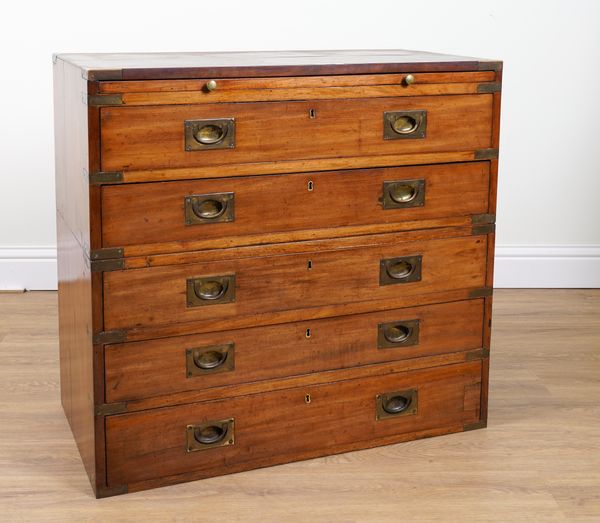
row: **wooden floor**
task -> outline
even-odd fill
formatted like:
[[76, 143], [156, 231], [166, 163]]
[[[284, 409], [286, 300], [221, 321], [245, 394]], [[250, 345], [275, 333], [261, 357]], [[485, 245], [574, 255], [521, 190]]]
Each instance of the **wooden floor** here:
[[115, 522], [128, 521], [311, 522], [490, 521], [509, 522], [600, 521], [600, 290], [499, 290], [495, 295], [489, 425], [487, 429], [297, 463], [95, 501], [59, 403], [56, 293], [0, 294], [0, 521]]

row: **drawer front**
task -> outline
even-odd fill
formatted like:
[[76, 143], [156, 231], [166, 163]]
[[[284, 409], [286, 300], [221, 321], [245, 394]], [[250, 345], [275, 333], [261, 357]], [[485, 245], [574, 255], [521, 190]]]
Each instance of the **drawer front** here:
[[468, 236], [453, 238], [380, 245], [359, 245], [343, 250], [319, 251], [319, 242], [315, 242], [309, 251], [299, 254], [260, 257], [236, 259], [204, 263], [114, 271], [104, 273], [104, 330], [150, 326], [194, 321], [231, 318], [237, 316], [365, 301], [392, 299], [400, 294], [404, 296], [485, 286], [487, 236]]
[[308, 454], [326, 454], [343, 445], [364, 442], [364, 446], [395, 436], [444, 427], [460, 431], [463, 424], [479, 421], [481, 378], [481, 360], [467, 363], [297, 388], [208, 402], [106, 417], [107, 478], [109, 486], [132, 483], [160, 477], [193, 472], [206, 476], [224, 474], [230, 471], [299, 459]]
[[[106, 107], [101, 109], [101, 163], [103, 171], [126, 171], [162, 168], [195, 167], [275, 161], [429, 152], [467, 151], [491, 147], [492, 94], [434, 96], [276, 102], [234, 103], [135, 107]], [[407, 120], [383, 113], [409, 112]], [[390, 117], [394, 121], [397, 132], [391, 128]]]
[[188, 241], [309, 229], [378, 224], [466, 215], [488, 212], [489, 162], [469, 163], [268, 176], [106, 186], [102, 190], [102, 234], [104, 247], [148, 244], [172, 241]]
[[106, 402], [125, 401], [212, 387], [277, 378], [369, 364], [434, 355], [482, 347], [483, 299], [473, 300], [302, 322], [138, 342], [109, 345], [105, 350]]

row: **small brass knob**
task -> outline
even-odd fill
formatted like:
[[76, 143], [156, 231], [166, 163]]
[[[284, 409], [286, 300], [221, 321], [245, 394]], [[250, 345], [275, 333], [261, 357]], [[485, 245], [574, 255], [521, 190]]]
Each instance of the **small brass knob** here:
[[217, 82], [214, 80], [209, 80], [206, 84], [206, 89], [209, 91], [213, 91], [217, 89]]
[[415, 81], [415, 77], [411, 74], [409, 74], [404, 77], [404, 82], [406, 85], [410, 85], [414, 83]]

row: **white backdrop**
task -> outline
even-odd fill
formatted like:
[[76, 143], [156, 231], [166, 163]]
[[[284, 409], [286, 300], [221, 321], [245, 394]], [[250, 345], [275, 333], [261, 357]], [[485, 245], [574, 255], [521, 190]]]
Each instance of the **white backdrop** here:
[[504, 76], [497, 248], [497, 285], [507, 287], [600, 287], [600, 130], [600, 2], [594, 0], [532, 1], [445, 0], [413, 2], [392, 1], [306, 0], [300, 2], [234, 1], [218, 2], [146, 0], [142, 2], [105, 0], [96, 3], [55, 0], [49, 1], [4, 3], [0, 43], [3, 53], [1, 69], [2, 121], [0, 128], [0, 225], [0, 288], [52, 289], [56, 284], [55, 271], [54, 177], [52, 103], [52, 52], [213, 51], [299, 49], [418, 49], [505, 60]]

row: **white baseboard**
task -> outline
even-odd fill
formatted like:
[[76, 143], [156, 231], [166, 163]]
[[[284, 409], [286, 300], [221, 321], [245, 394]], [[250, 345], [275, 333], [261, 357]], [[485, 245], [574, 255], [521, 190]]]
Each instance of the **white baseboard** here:
[[[499, 288], [600, 288], [600, 245], [497, 245], [495, 261], [495, 286]], [[0, 247], [0, 290], [55, 290], [57, 286], [56, 247]]]
[[0, 246], [0, 290], [57, 290], [57, 272], [56, 247], [20, 247]]
[[495, 287], [502, 288], [600, 288], [600, 245], [497, 245], [495, 256], [495, 271], [494, 275]]

